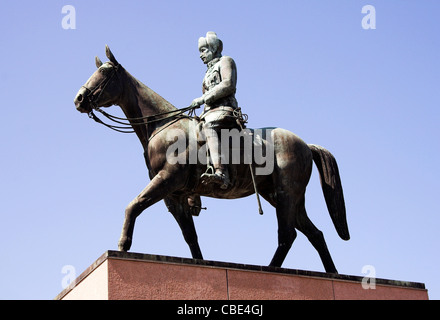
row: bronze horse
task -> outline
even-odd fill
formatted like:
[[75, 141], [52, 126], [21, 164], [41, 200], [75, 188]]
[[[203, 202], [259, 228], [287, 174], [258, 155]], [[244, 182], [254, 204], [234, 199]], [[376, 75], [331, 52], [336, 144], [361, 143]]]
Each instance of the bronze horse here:
[[[177, 221], [194, 259], [203, 259], [192, 216], [197, 215], [200, 210], [200, 196], [205, 196], [224, 199], [235, 199], [245, 197], [255, 193], [248, 164], [229, 164], [232, 185], [226, 190], [201, 183], [200, 176], [207, 168], [206, 163], [170, 163], [167, 159], [167, 151], [175, 141], [169, 138], [170, 131], [183, 132], [187, 141], [197, 135], [198, 119], [185, 115], [163, 98], [131, 75], [119, 63], [106, 45], [106, 55], [110, 61], [103, 64], [97, 56], [95, 60], [98, 69], [80, 89], [74, 100], [77, 110], [94, 117], [96, 121], [101, 121], [93, 114], [93, 110], [101, 111], [98, 107], [120, 106], [135, 133], [141, 142], [151, 181], [141, 193], [127, 206], [122, 231], [118, 245], [120, 251], [128, 251], [131, 246], [135, 221], [143, 211], [160, 200], [164, 200], [168, 209]], [[340, 237], [346, 241], [350, 238], [347, 225], [344, 198], [336, 160], [329, 151], [320, 146], [307, 144], [297, 136], [289, 131], [279, 128], [274, 128], [270, 131], [270, 139], [262, 139], [262, 145], [271, 144], [274, 155], [273, 171], [269, 174], [255, 176], [258, 193], [275, 208], [278, 222], [278, 246], [269, 266], [281, 266], [297, 234], [295, 229], [302, 232], [318, 252], [327, 273], [337, 273], [322, 233], [308, 218], [305, 207], [305, 190], [310, 178], [313, 160], [319, 171], [322, 188], [328, 209], [334, 225]], [[187, 159], [193, 151], [189, 143], [183, 155]]]

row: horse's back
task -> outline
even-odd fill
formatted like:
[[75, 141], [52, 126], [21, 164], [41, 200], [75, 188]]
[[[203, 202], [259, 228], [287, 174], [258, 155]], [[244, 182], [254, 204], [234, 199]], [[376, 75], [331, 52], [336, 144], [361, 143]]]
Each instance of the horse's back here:
[[274, 149], [274, 173], [282, 178], [277, 180], [289, 181], [291, 183], [303, 182], [301, 185], [305, 184], [304, 187], [308, 182], [310, 178], [312, 168], [313, 160], [312, 152], [306, 143], [298, 136], [292, 132], [281, 128], [275, 128], [272, 132], [271, 137], [273, 141]]

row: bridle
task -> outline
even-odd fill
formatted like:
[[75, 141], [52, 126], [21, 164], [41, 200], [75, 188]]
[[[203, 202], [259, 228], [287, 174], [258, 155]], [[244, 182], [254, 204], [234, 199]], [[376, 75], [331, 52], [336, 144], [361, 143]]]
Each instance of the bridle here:
[[[88, 116], [95, 121], [115, 131], [123, 133], [134, 133], [133, 126], [146, 125], [152, 123], [174, 118], [178, 116], [182, 116], [185, 111], [191, 111], [190, 116], [195, 109], [200, 107], [191, 107], [193, 106], [156, 114], [152, 116], [139, 117], [133, 118], [122, 118], [111, 115], [101, 109], [97, 104], [98, 101], [111, 79], [117, 74], [120, 64], [113, 65], [112, 73], [104, 79], [97, 85], [94, 88], [90, 89], [83, 85], [82, 88], [86, 89], [86, 94], [83, 98], [88, 100], [92, 108], [90, 112], [88, 112]], [[109, 124], [104, 122], [96, 116], [93, 110], [96, 110], [112, 121], [123, 126]], [[93, 94], [99, 89], [101, 89], [97, 97]]]
[[[90, 105], [91, 103], [92, 109], [96, 109], [98, 108], [97, 103], [98, 99], [100, 98], [106, 87], [115, 74], [116, 75], [120, 65], [119, 64], [117, 65], [113, 65], [112, 72], [111, 70], [111, 75], [106, 77], [97, 85], [93, 88], [91, 89], [85, 86], [86, 85], [81, 86], [86, 90], [86, 94], [84, 98], [89, 100]], [[102, 89], [96, 97], [94, 94], [98, 89]]]

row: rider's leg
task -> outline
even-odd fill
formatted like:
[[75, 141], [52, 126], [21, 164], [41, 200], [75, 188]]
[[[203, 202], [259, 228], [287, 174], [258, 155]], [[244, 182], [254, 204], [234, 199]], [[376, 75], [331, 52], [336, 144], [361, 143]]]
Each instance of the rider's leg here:
[[229, 175], [226, 158], [224, 156], [221, 151], [220, 145], [220, 141], [219, 136], [217, 131], [208, 124], [205, 124], [204, 128], [206, 141], [212, 163], [215, 170], [215, 174], [205, 173], [202, 176], [202, 178], [209, 179], [207, 180], [220, 184], [221, 189], [227, 189], [230, 183]]

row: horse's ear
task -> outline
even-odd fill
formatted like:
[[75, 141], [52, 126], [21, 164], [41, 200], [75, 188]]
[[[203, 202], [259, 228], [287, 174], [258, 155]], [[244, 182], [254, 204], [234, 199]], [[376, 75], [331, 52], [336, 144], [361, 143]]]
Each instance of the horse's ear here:
[[119, 64], [110, 50], [110, 49], [107, 44], [106, 47], [106, 55], [109, 60], [115, 65], [119, 65]]
[[95, 63], [97, 68], [100, 68], [98, 67], [102, 66], [103, 63], [102, 62], [98, 57], [97, 55], [95, 58]]

